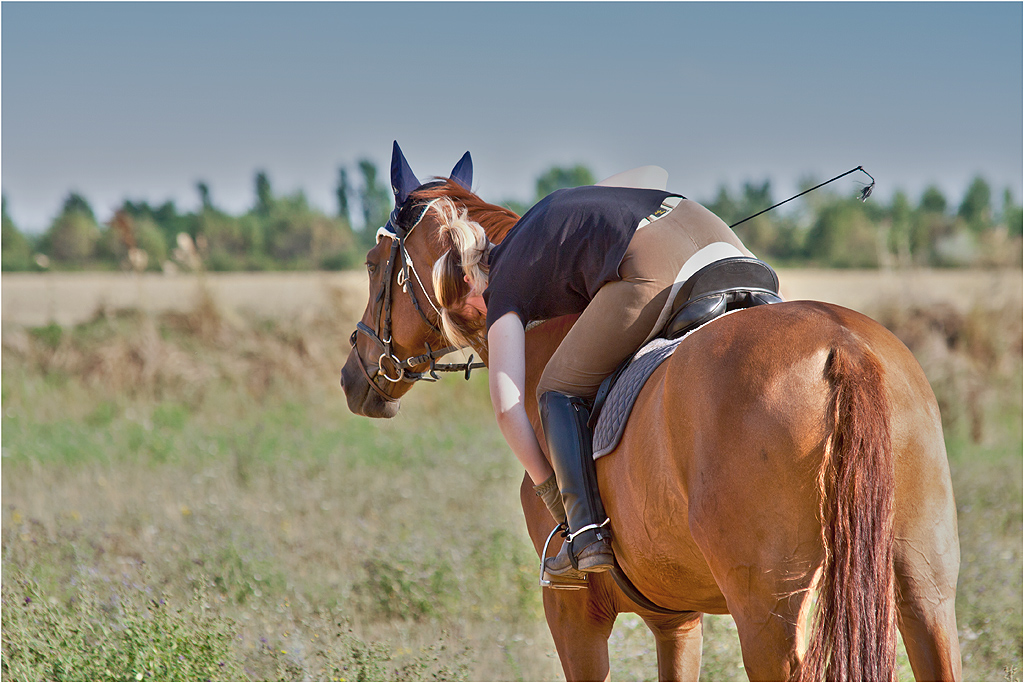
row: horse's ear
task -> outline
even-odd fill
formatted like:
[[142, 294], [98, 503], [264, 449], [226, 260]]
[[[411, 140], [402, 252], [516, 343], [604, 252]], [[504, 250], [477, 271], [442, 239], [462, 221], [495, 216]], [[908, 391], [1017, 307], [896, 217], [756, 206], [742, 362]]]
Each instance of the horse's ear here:
[[400, 207], [412, 192], [420, 186], [420, 182], [415, 175], [396, 141], [394, 141], [391, 165], [391, 179], [392, 189], [395, 196], [396, 207]]
[[453, 169], [450, 178], [468, 191], [471, 191], [473, 171], [473, 165], [470, 153], [467, 151]]

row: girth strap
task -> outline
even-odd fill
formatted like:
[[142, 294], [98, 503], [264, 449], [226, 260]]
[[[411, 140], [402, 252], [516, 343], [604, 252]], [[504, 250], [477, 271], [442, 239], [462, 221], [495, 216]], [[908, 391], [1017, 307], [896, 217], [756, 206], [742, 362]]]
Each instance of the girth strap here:
[[618, 563], [616, 558], [613, 567], [610, 572], [615, 582], [627, 597], [639, 606], [647, 610], [662, 614], [673, 615], [692, 614], [694, 611], [684, 610], [673, 610], [662, 607], [650, 600], [639, 591], [626, 575]]

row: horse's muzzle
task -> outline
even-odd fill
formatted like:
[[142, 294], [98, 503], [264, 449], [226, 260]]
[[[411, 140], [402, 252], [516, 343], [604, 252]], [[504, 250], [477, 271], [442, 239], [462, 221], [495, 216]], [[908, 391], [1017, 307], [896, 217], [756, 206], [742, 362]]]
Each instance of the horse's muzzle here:
[[362, 362], [354, 348], [341, 372], [341, 386], [345, 393], [348, 406], [351, 411], [358, 415], [374, 418], [391, 418], [398, 414], [401, 399], [386, 400], [370, 387], [365, 375], [355, 364]]

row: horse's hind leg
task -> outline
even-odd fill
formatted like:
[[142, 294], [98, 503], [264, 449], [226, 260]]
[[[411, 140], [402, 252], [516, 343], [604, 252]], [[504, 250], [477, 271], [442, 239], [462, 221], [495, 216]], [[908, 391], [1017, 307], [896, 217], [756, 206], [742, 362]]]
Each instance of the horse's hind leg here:
[[949, 572], [947, 567], [930, 565], [918, 549], [909, 543], [897, 544], [906, 546], [901, 550], [897, 550], [897, 566], [899, 626], [915, 677], [918, 681], [954, 681], [961, 679], [961, 663], [954, 607], [956, 571]]
[[[799, 643], [805, 640], [804, 630], [810, 602], [808, 586], [798, 587], [792, 582], [779, 583], [772, 575], [777, 575], [784, 567], [777, 564], [774, 570], [766, 570], [762, 566], [735, 567], [729, 576], [728, 587], [723, 590], [729, 601], [730, 612], [736, 623], [742, 650], [745, 669], [749, 680], [789, 681], [799, 670], [802, 654], [799, 650]], [[800, 583], [810, 584], [809, 577]]]
[[658, 673], [660, 681], [695, 681], [699, 679], [703, 641], [702, 632], [703, 614], [696, 612], [680, 616], [657, 616], [645, 617], [645, 622], [654, 634], [658, 661]]
[[[804, 630], [810, 603], [810, 591], [821, 556], [814, 527], [815, 510], [808, 496], [797, 496], [805, 487], [793, 485], [774, 491], [770, 501], [763, 498], [763, 482], [773, 480], [772, 473], [755, 471], [753, 476], [742, 481], [732, 480], [730, 488], [711, 488], [691, 500], [691, 509], [698, 512], [691, 517], [691, 527], [737, 626], [746, 672], [750, 680], [786, 681], [799, 671], [803, 655], [798, 645], [804, 641]], [[726, 460], [729, 452], [723, 449], [720, 460]]]
[[[896, 539], [894, 565], [897, 582], [899, 626], [916, 680], [959, 680], [961, 676], [961, 662], [955, 614], [955, 596], [959, 564], [959, 546], [954, 502], [943, 450], [938, 450], [942, 458], [933, 463], [917, 461], [916, 466], [906, 467], [907, 477], [898, 477], [896, 506], [894, 513]], [[914, 503], [900, 505], [907, 500]]]
[[[721, 439], [721, 448], [701, 463], [702, 488], [691, 487], [690, 529], [703, 554], [737, 626], [746, 671], [750, 680], [787, 681], [799, 672], [803, 654], [801, 650], [810, 602], [810, 590], [822, 559], [817, 503], [807, 491], [814, 491], [813, 474], [809, 466], [797, 471], [792, 459], [761, 440], [746, 439], [762, 447], [751, 453], [740, 444]], [[771, 486], [768, 482], [787, 482], [781, 486]], [[745, 437], [735, 429], [730, 436]], [[742, 478], [729, 473], [744, 472]]]

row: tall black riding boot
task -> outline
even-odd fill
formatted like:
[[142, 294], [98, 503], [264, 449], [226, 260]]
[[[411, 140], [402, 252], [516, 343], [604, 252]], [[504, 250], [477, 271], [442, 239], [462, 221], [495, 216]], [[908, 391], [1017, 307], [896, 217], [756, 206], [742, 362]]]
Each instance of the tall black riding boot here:
[[563, 500], [568, 521], [569, 534], [558, 555], [544, 561], [545, 572], [557, 576], [586, 572], [605, 571], [613, 567], [614, 561], [606, 515], [597, 491], [595, 466], [592, 454], [592, 436], [588, 427], [589, 411], [584, 400], [554, 392], [547, 392], [540, 397], [540, 414], [553, 467]]

